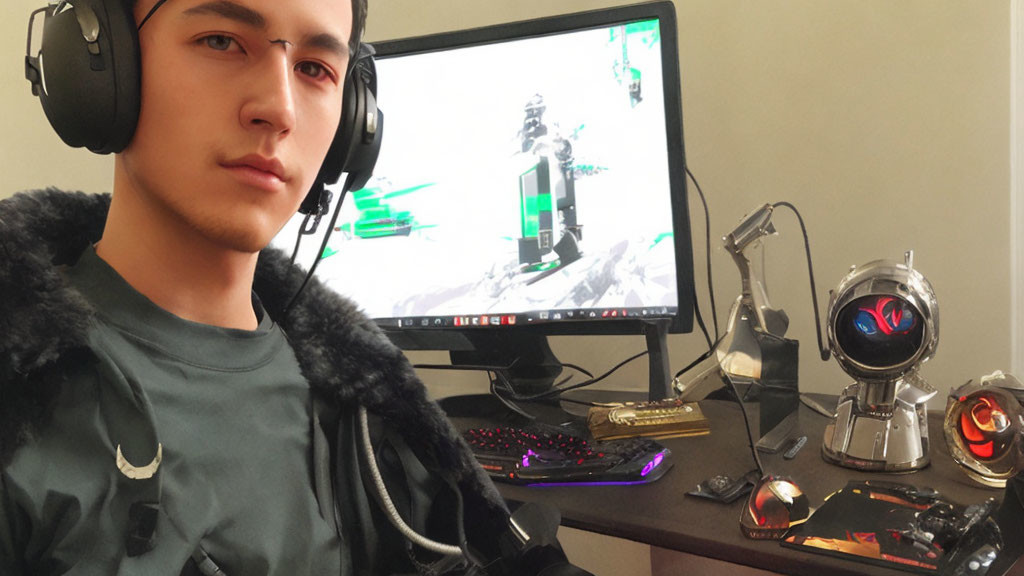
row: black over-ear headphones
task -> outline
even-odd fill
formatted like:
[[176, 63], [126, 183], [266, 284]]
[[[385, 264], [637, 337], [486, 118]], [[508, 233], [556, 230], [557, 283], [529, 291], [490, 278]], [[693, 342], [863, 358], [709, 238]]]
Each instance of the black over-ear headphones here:
[[[129, 144], [135, 131], [140, 107], [141, 64], [137, 28], [134, 17], [124, 0], [63, 0], [33, 12], [30, 18], [25, 65], [26, 76], [50, 123], [64, 142], [73, 147], [83, 147], [100, 154], [118, 153]], [[379, 152], [383, 123], [382, 115], [376, 106], [376, 80], [372, 46], [361, 44], [352, 59], [345, 79], [342, 114], [336, 135], [314, 183], [299, 211], [317, 216], [326, 214], [329, 201], [323, 186], [336, 183], [342, 172], [350, 174], [347, 181], [353, 189], [362, 188], [371, 176]], [[35, 16], [45, 13], [41, 46], [37, 54], [32, 55], [32, 33]]]

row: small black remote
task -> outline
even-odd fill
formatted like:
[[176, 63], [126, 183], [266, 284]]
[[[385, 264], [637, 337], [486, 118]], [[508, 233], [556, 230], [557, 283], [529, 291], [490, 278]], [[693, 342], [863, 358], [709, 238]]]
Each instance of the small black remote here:
[[791, 446], [783, 455], [784, 459], [793, 459], [804, 445], [806, 444], [807, 440], [807, 436], [801, 436], [795, 440]]

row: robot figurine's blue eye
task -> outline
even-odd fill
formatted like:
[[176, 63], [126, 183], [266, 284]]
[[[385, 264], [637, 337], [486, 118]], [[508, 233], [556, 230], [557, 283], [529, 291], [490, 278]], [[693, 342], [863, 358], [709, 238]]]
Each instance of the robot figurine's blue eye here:
[[902, 305], [902, 317], [901, 319], [894, 328], [894, 333], [901, 334], [908, 332], [914, 325], [916, 319], [911, 309]]
[[860, 332], [866, 335], [871, 336], [875, 335], [878, 331], [878, 327], [873, 316], [865, 310], [859, 310], [855, 319], [854, 324]]

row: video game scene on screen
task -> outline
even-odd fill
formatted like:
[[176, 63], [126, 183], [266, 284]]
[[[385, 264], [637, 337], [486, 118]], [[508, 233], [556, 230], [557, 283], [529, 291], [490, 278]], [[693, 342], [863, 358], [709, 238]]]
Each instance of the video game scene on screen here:
[[[651, 20], [549, 37], [422, 54], [393, 60], [378, 58], [380, 107], [387, 111], [389, 132], [371, 181], [346, 199], [317, 274], [329, 285], [352, 298], [374, 319], [495, 314], [504, 323], [515, 322], [515, 314], [545, 309], [563, 309], [580, 319], [604, 313], [642, 314], [641, 306], [663, 315], [675, 313], [677, 298], [658, 21]], [[470, 83], [480, 97], [455, 101], [443, 89], [423, 90], [422, 86], [441, 86]], [[290, 252], [299, 223], [298, 217], [287, 225], [274, 243]], [[309, 242], [300, 253], [299, 262], [315, 260], [316, 242]], [[374, 282], [351, 282], [359, 274], [373, 275]]]

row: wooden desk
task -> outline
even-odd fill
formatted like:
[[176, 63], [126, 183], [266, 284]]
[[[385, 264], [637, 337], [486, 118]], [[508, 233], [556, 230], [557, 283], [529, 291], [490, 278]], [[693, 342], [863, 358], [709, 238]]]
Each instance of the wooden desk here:
[[[781, 573], [811, 576], [864, 574], [890, 576], [911, 574], [904, 571], [785, 548], [775, 541], [748, 540], [740, 533], [739, 520], [746, 498], [726, 505], [684, 494], [703, 480], [719, 473], [737, 477], [754, 468], [739, 407], [734, 402], [707, 400], [700, 403], [711, 424], [711, 435], [662, 441], [673, 453], [674, 467], [653, 484], [628, 486], [529, 487], [498, 484], [501, 494], [511, 502], [538, 501], [559, 507], [565, 526], [645, 543], [653, 546]], [[809, 440], [794, 460], [784, 460], [781, 455], [761, 455], [765, 472], [789, 476], [805, 491], [813, 508], [820, 506], [826, 496], [845, 486], [849, 480], [882, 479], [936, 489], [948, 499], [965, 505], [1003, 496], [1001, 490], [985, 488], [973, 483], [949, 457], [941, 427], [941, 414], [930, 413], [931, 465], [922, 471], [906, 474], [865, 473], [828, 464], [820, 456], [824, 428], [828, 419], [801, 405], [798, 428]], [[457, 426], [477, 419], [453, 418]]]

